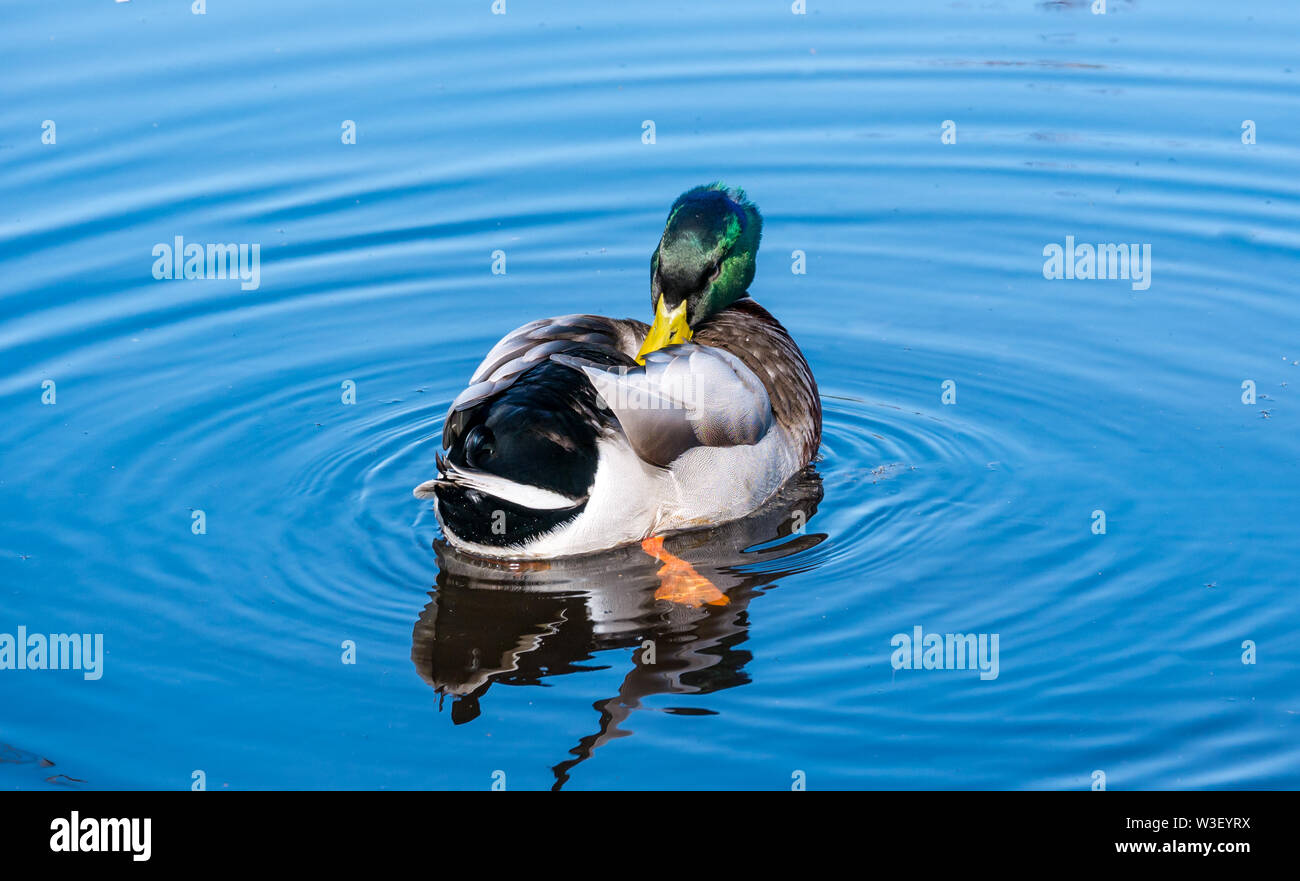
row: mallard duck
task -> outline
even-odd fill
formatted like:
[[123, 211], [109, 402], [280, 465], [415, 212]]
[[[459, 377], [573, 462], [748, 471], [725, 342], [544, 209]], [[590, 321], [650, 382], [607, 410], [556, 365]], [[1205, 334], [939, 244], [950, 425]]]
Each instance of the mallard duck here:
[[510, 333], [492, 348], [449, 408], [437, 463], [438, 476], [414, 489], [415, 497], [435, 499], [436, 515], [449, 543], [468, 553], [497, 558], [534, 559], [583, 554], [639, 541], [654, 556], [663, 534], [724, 523], [751, 514], [812, 460], [821, 442], [821, 407], [814, 376], [798, 347], [781, 323], [749, 296], [763, 221], [758, 209], [740, 190], [717, 183], [691, 189], [675, 200], [651, 262], [652, 324], [583, 313], [533, 321]]

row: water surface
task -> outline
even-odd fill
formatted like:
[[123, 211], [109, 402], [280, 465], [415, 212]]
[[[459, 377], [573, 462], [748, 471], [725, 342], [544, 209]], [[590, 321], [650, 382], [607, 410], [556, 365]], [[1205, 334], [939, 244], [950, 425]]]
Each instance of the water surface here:
[[[1295, 294], [1300, 203], [1296, 53], [1300, 8], [1285, 2], [1116, 2], [1100, 17], [1081, 2], [814, 3], [799, 17], [784, 3], [562, 4], [376, 4], [220, 2], [196, 17], [186, 4], [0, 4], [0, 450], [0, 632], [103, 633], [105, 674], [0, 670], [0, 786], [185, 789], [201, 769], [210, 788], [487, 788], [504, 771], [509, 788], [787, 788], [801, 770], [809, 788], [1089, 788], [1101, 770], [1110, 789], [1300, 786], [1298, 591], [1300, 313]], [[649, 256], [674, 197], [716, 178], [745, 187], [767, 216], [753, 294], [790, 328], [815, 368], [826, 413], [821, 460], [752, 521], [680, 539], [672, 549], [727, 592], [728, 604], [695, 608], [654, 599], [658, 564], [637, 550], [524, 570], [482, 564], [444, 548], [432, 512], [409, 489], [431, 475], [444, 411], [493, 341], [527, 319], [583, 311], [647, 317]], [[998, 678], [967, 670], [894, 670], [891, 637], [915, 628], [999, 635]], [[1150, 244], [1152, 284], [1043, 278], [1043, 247], [1072, 235], [1080, 242]], [[245, 291], [237, 279], [155, 280], [153, 247], [173, 240], [260, 245], [260, 285]]]

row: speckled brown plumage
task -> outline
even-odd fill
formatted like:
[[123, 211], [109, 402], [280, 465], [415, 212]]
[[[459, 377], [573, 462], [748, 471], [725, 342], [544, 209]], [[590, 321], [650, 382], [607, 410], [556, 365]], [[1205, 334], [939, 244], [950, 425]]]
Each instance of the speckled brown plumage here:
[[799, 442], [803, 463], [808, 464], [817, 453], [821, 437], [822, 413], [818, 389], [811, 370], [797, 345], [781, 323], [755, 301], [746, 297], [706, 320], [696, 331], [692, 341], [698, 344], [722, 348], [739, 358], [759, 377], [768, 393], [774, 416]]

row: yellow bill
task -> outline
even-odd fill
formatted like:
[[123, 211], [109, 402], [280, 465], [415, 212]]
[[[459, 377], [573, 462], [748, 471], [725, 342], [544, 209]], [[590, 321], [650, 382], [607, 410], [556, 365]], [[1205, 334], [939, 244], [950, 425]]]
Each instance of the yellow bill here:
[[657, 304], [655, 320], [635, 360], [639, 364], [644, 364], [645, 355], [670, 345], [687, 342], [692, 338], [693, 332], [687, 321], [687, 301], [683, 299], [671, 313], [667, 309], [664, 298], [661, 294]]

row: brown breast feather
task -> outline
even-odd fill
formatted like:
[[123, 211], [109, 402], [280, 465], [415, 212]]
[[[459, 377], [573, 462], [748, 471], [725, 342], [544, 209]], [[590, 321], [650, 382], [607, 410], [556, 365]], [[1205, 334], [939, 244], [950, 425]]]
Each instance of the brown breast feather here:
[[761, 380], [768, 394], [775, 418], [785, 427], [800, 446], [803, 464], [808, 464], [817, 452], [821, 439], [822, 414], [819, 394], [815, 379], [800, 349], [783, 326], [766, 310], [752, 299], [744, 298], [704, 322], [694, 335], [692, 342], [724, 349], [742, 360]]

